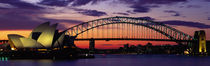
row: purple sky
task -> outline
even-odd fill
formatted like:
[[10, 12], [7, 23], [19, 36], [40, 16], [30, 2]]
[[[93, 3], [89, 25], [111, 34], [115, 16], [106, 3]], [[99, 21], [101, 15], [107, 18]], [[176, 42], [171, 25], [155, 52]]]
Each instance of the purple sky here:
[[[151, 20], [162, 22], [169, 25], [182, 31], [187, 29], [186, 33], [191, 33], [192, 36], [195, 30], [206, 30], [207, 33], [210, 32], [209, 27], [210, 29], [210, 0], [0, 0], [0, 30], [18, 30], [31, 29], [38, 25], [39, 24], [48, 21], [50, 21], [54, 23], [60, 23], [59, 29], [64, 29], [80, 23], [85, 22], [96, 19], [110, 17], [119, 16], [140, 17], [145, 17], [148, 19], [153, 19]], [[189, 32], [190, 29], [195, 29], [190, 31]]]

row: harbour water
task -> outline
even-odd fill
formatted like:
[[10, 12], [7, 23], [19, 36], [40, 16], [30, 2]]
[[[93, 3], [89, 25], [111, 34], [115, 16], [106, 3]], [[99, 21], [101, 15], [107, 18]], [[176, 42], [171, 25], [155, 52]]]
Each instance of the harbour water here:
[[67, 60], [49, 60], [45, 59], [39, 60], [11, 60], [9, 59], [5, 61], [0, 61], [0, 66], [209, 66], [210, 64], [210, 57], [207, 56], [203, 57], [190, 56], [170, 55], [95, 55], [95, 58], [89, 59], [85, 59]]

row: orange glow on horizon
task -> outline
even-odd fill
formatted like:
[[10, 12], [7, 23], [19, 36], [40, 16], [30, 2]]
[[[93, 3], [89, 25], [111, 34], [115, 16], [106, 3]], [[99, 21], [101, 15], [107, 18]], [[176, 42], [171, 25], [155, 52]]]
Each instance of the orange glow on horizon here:
[[8, 40], [8, 39], [7, 35], [10, 34], [16, 34], [21, 35], [25, 37], [28, 37], [32, 30], [0, 30], [0, 38], [1, 36], [0, 40]]
[[[158, 41], [95, 41], [95, 48], [100, 49], [117, 49], [121, 47], [123, 47], [124, 44], [135, 45], [136, 46], [140, 44], [141, 45], [146, 45], [148, 43], [152, 43], [152, 45], [165, 45], [170, 44], [171, 45], [175, 45], [178, 43], [172, 42]], [[89, 47], [89, 41], [75, 41], [75, 45], [80, 48], [84, 48], [88, 49]]]

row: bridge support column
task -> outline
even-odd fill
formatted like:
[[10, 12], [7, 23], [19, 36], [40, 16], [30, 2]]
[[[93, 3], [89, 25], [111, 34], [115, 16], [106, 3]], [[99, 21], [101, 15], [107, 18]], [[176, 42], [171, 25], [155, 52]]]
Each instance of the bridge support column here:
[[94, 39], [90, 39], [89, 42], [89, 48], [90, 52], [94, 52], [95, 48], [95, 40]]
[[199, 30], [201, 31], [196, 31], [194, 37], [196, 40], [194, 43], [193, 48], [193, 53], [196, 54], [206, 55], [207, 54], [206, 43], [206, 38], [205, 31], [203, 30]]

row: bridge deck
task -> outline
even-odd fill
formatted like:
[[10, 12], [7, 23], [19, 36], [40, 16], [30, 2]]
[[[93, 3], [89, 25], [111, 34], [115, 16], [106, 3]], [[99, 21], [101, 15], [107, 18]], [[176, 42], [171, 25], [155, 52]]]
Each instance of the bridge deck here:
[[190, 42], [193, 40], [178, 40], [164, 39], [150, 39], [136, 38], [78, 38], [74, 40], [77, 41], [81, 41], [94, 40], [107, 40], [105, 41], [114, 40], [129, 40], [142, 41], [173, 41], [186, 42]]
[[[129, 40], [142, 41], [173, 41], [175, 40], [165, 39], [146, 39], [132, 38], [77, 38], [79, 39], [75, 39], [75, 41], [82, 41], [95, 40], [104, 40], [108, 41], [113, 40]], [[193, 40], [177, 40], [175, 41], [186, 42], [190, 42]], [[0, 42], [6, 41], [6, 42], [9, 40], [0, 40]], [[210, 42], [210, 40], [207, 40], [205, 41]]]

